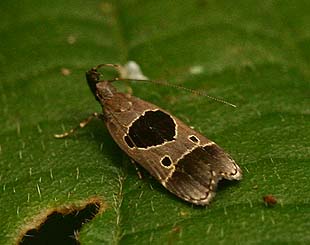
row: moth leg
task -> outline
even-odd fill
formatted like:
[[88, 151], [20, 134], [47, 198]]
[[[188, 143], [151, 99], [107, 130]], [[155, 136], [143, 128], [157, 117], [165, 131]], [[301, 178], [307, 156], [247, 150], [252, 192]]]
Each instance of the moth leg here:
[[134, 166], [139, 179], [141, 179], [139, 180], [143, 179], [143, 177], [136, 162], [132, 159], [130, 159], [131, 162]]
[[64, 138], [69, 136], [73, 134], [77, 130], [81, 128], [83, 128], [91, 122], [94, 118], [103, 119], [104, 119], [104, 115], [96, 112], [94, 112], [87, 118], [81, 121], [77, 127], [73, 128], [72, 129], [61, 134], [54, 134], [54, 137], [57, 138]]

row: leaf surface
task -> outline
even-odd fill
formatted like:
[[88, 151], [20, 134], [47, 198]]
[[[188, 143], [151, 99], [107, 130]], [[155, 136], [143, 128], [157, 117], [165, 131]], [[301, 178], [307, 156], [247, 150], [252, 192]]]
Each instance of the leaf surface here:
[[[80, 241], [84, 244], [217, 244], [286, 244], [310, 242], [309, 131], [310, 6], [308, 1], [202, 1], [94, 1], [0, 1], [1, 34], [0, 57], [0, 112], [0, 204], [0, 244], [13, 244], [39, 216], [59, 207], [76, 205], [93, 197], [100, 198], [107, 208], [84, 226], [80, 233]], [[244, 171], [244, 179], [239, 182], [221, 183], [214, 201], [206, 208], [192, 206], [173, 196], [144, 171], [144, 180], [139, 180], [128, 158], [115, 144], [101, 121], [94, 121], [86, 129], [80, 130], [72, 137], [62, 140], [53, 139], [53, 134], [73, 127], [93, 112], [102, 110], [89, 91], [84, 77], [87, 69], [101, 63], [125, 63], [129, 60], [137, 61], [146, 76], [202, 91], [237, 104], [236, 109], [182, 91], [150, 84], [130, 83], [134, 94], [167, 110], [217, 143], [229, 152]], [[279, 203], [273, 207], [266, 207], [261, 199], [268, 194], [274, 195]], [[107, 71], [107, 77], [116, 75]]]

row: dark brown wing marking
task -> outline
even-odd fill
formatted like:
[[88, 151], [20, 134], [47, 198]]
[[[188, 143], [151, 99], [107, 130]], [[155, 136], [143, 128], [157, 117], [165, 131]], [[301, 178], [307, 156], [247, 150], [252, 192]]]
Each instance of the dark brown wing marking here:
[[157, 146], [169, 141], [175, 140], [176, 132], [176, 125], [174, 121], [171, 116], [159, 110], [154, 111], [147, 111], [131, 124], [128, 134], [125, 137], [125, 141], [130, 148], [136, 147], [141, 148], [146, 148], [154, 146]]
[[194, 149], [182, 157], [175, 166], [175, 169], [172, 175], [162, 184], [169, 190], [178, 196], [190, 202], [201, 205], [208, 204], [215, 194], [215, 190], [220, 179], [225, 178], [236, 179], [241, 178], [241, 171], [229, 156], [218, 146], [214, 143], [204, 146], [200, 146]]

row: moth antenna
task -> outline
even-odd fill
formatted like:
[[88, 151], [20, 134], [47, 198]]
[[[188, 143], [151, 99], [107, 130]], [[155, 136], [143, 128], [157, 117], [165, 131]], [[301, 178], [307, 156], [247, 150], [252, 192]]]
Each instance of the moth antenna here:
[[111, 82], [116, 81], [121, 81], [125, 80], [130, 81], [149, 82], [151, 82], [157, 84], [163, 85], [179, 89], [182, 89], [188, 92], [198, 95], [203, 96], [218, 102], [231, 106], [235, 108], [237, 107], [236, 105], [222, 99], [215, 97], [211, 96], [204, 92], [195, 90], [178, 85], [169, 83], [167, 82], [155, 80], [149, 80], [137, 79], [119, 78], [114, 78], [116, 79], [111, 80]]
[[116, 69], [117, 70], [122, 66], [115, 64], [111, 64], [107, 63], [109, 64], [100, 64], [94, 67], [93, 69], [96, 70], [101, 68], [102, 67], [112, 67]]
[[[204, 96], [215, 101], [231, 106], [235, 108], [237, 107], [236, 105], [222, 99], [215, 97], [211, 96], [204, 92], [195, 90], [178, 85], [169, 83], [163, 81], [153, 80], [138, 79], [120, 78], [116, 78], [112, 80], [110, 80], [110, 82], [117, 81], [123, 81], [125, 80], [130, 81], [149, 82], [156, 84], [164, 85], [167, 86], [179, 89], [182, 89], [189, 92], [197, 95]], [[113, 64], [108, 64], [100, 64], [92, 68], [96, 70], [102, 67], [112, 67], [119, 72], [121, 65]]]

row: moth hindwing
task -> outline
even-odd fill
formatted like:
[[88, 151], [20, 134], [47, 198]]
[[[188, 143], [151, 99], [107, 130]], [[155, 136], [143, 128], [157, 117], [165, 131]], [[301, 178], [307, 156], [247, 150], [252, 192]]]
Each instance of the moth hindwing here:
[[[163, 109], [155, 105], [126, 93], [118, 92], [111, 83], [121, 79], [107, 80], [100, 80], [101, 75], [97, 70], [103, 66], [108, 66], [117, 67], [117, 65], [107, 64], [103, 64], [90, 69], [86, 74], [87, 81], [91, 90], [101, 105], [103, 110], [101, 115], [94, 113], [92, 117], [99, 117], [104, 120], [108, 130], [114, 140], [127, 155], [144, 168], [167, 189], [174, 194], [184, 200], [199, 205], [207, 205], [214, 196], [217, 185], [222, 178], [230, 180], [240, 180], [242, 176], [242, 171], [232, 158], [221, 148], [215, 143], [189, 127], [180, 120]], [[79, 125], [83, 128], [91, 118], [91, 116]], [[69, 134], [57, 135], [61, 137]]]

